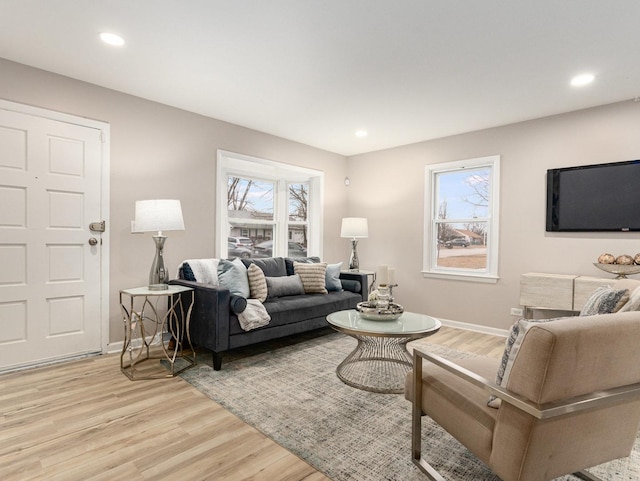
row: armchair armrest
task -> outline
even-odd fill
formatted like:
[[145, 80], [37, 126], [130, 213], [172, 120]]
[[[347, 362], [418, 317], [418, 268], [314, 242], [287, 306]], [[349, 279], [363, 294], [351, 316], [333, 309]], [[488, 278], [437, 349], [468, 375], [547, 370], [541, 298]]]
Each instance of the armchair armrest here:
[[422, 415], [421, 395], [422, 379], [422, 359], [426, 360], [467, 381], [484, 389], [487, 393], [495, 396], [538, 419], [545, 419], [568, 415], [573, 413], [602, 407], [630, 400], [640, 399], [640, 383], [633, 384], [574, 397], [559, 401], [541, 404], [535, 403], [492, 382], [442, 357], [416, 348], [413, 355], [413, 384], [414, 394], [413, 403], [414, 415]]

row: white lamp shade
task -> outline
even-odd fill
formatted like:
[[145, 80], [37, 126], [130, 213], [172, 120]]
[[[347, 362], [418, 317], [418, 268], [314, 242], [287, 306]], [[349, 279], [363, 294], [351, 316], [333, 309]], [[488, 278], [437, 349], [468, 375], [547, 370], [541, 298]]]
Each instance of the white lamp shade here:
[[351, 217], [347, 218], [342, 218], [341, 237], [348, 238], [368, 238], [368, 223], [366, 218], [360, 218]]
[[181, 204], [179, 200], [173, 200], [162, 199], [158, 200], [146, 200], [136, 201], [135, 211], [134, 232], [172, 231], [185, 229], [181, 208]]

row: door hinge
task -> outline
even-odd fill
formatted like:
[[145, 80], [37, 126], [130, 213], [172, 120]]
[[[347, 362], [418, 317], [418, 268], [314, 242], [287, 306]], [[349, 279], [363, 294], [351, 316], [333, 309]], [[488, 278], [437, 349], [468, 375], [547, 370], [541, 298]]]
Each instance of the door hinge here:
[[106, 228], [105, 221], [103, 220], [104, 221], [90, 223], [89, 227], [91, 231], [96, 232], [105, 232]]

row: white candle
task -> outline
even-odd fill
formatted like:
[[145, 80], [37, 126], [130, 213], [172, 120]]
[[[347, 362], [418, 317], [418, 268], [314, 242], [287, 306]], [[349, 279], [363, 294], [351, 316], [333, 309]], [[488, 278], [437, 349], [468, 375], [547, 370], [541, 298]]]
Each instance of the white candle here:
[[380, 265], [378, 268], [378, 272], [377, 281], [378, 285], [387, 285], [388, 283], [388, 272], [389, 270], [387, 265]]
[[388, 284], [391, 285], [395, 285], [395, 268], [389, 268], [388, 271]]

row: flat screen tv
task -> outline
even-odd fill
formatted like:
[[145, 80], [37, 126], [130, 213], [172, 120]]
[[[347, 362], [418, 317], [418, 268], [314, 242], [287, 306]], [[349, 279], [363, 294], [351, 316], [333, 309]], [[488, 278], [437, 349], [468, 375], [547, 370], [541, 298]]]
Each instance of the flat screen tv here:
[[546, 231], [571, 231], [575, 232], [598, 231], [640, 231], [640, 160], [554, 169], [547, 170], [547, 194]]

